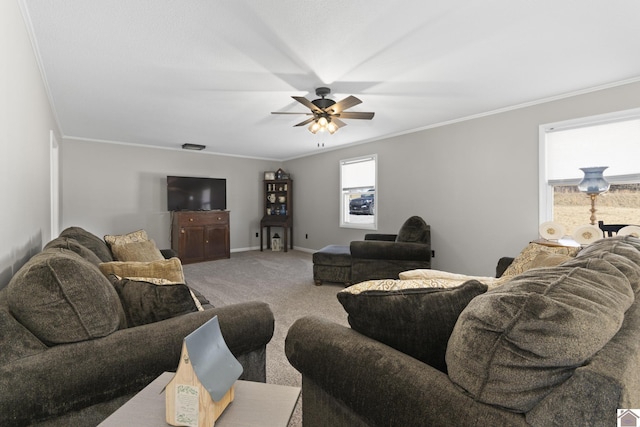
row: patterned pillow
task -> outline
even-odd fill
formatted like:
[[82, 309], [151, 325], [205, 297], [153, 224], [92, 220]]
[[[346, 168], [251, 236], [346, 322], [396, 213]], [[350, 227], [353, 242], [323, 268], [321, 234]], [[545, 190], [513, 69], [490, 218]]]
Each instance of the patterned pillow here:
[[136, 261], [141, 262], [160, 261], [165, 259], [153, 240], [145, 240], [147, 241], [134, 242], [119, 244], [115, 244], [110, 247], [116, 260], [121, 261]]
[[403, 352], [446, 373], [445, 352], [449, 336], [460, 314], [470, 300], [487, 291], [487, 286], [476, 281], [470, 281], [453, 288], [421, 287], [421, 281], [380, 280], [361, 283], [338, 292], [337, 297], [347, 313], [349, 323], [354, 330]]
[[138, 230], [133, 232], [121, 235], [104, 235], [104, 240], [110, 248], [115, 245], [120, 245], [128, 243], [138, 242], [145, 241], [149, 240], [148, 236], [145, 230]]
[[551, 246], [542, 245], [534, 242], [532, 242], [526, 247], [525, 247], [504, 272], [502, 276], [507, 277], [518, 275], [532, 268], [532, 263], [536, 257], [540, 252], [544, 252], [554, 254], [561, 254], [575, 257], [581, 248], [577, 247]]
[[508, 278], [503, 277], [499, 278], [479, 276], [472, 276], [431, 269], [415, 269], [399, 273], [399, 278], [403, 281], [414, 280], [423, 283], [423, 287], [431, 286], [434, 287], [453, 287], [458, 286], [467, 281], [472, 280], [476, 280], [487, 285], [490, 289], [505, 282]]

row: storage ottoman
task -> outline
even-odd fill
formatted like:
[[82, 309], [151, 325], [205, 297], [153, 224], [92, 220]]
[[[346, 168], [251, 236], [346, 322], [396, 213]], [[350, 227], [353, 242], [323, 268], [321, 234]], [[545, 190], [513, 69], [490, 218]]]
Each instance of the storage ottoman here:
[[318, 286], [322, 285], [323, 281], [344, 283], [346, 285], [351, 285], [351, 255], [349, 246], [335, 245], [329, 245], [314, 253], [312, 258], [313, 260], [313, 271], [314, 283]]

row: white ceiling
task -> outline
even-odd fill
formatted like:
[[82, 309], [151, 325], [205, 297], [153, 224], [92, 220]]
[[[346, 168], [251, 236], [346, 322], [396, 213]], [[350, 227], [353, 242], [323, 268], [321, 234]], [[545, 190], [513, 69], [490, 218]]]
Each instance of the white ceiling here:
[[[59, 123], [64, 137], [176, 148], [187, 142], [206, 145], [208, 152], [282, 160], [317, 153], [319, 141], [327, 149], [382, 138], [472, 116], [625, 81], [640, 78], [640, 2], [636, 0], [466, 0], [446, 1], [424, 0], [182, 0], [20, 0], [30, 27]], [[292, 127], [307, 115], [271, 115], [272, 111], [305, 111], [304, 107], [291, 99], [293, 95], [315, 99], [315, 87], [329, 86], [336, 101], [353, 94], [364, 102], [348, 111], [375, 111], [374, 120], [351, 120], [334, 135], [310, 133], [305, 127]]]

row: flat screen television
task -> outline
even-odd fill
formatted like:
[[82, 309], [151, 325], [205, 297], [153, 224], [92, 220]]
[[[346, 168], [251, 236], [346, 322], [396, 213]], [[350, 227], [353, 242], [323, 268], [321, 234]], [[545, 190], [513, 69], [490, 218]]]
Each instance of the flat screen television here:
[[190, 210], [195, 211], [226, 210], [226, 179], [220, 178], [207, 178], [191, 177], [167, 176], [167, 193], [168, 211], [175, 211]]

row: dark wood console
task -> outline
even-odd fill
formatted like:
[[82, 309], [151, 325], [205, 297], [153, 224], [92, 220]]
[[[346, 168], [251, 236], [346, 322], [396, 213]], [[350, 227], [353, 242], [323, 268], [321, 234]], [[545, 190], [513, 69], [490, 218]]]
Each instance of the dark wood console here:
[[172, 249], [178, 252], [181, 262], [185, 264], [220, 259], [230, 257], [229, 211], [179, 211], [172, 213], [172, 224], [171, 241]]

